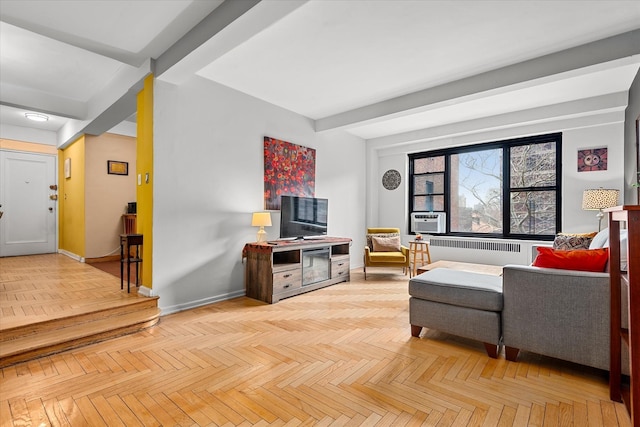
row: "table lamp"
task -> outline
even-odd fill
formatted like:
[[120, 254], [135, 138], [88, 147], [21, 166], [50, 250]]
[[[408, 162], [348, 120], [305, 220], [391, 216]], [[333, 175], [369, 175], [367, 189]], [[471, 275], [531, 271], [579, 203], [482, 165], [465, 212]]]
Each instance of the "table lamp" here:
[[618, 202], [619, 190], [598, 188], [599, 189], [590, 189], [584, 190], [583, 194], [582, 209], [585, 210], [598, 210], [596, 216], [599, 221], [599, 232], [601, 229], [601, 222], [604, 215], [602, 210], [611, 207], [616, 206]]
[[266, 238], [267, 234], [263, 227], [268, 226], [272, 225], [270, 213], [268, 212], [255, 212], [252, 217], [252, 221], [251, 226], [259, 226], [260, 228], [257, 234], [257, 242], [263, 242], [267, 240]]

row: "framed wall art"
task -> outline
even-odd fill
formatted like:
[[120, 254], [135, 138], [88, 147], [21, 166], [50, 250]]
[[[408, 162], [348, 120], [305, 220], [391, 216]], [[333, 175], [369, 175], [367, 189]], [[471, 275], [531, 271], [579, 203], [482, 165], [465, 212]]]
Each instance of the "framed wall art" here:
[[128, 162], [108, 160], [107, 163], [108, 174], [123, 175], [128, 175]]
[[578, 150], [577, 165], [577, 172], [598, 171], [602, 171], [607, 170], [608, 158], [608, 150], [606, 146], [601, 148], [587, 149]]
[[307, 197], [315, 197], [315, 172], [316, 150], [269, 137], [264, 137], [264, 202], [266, 210], [280, 210], [280, 195], [289, 195]]
[[64, 177], [67, 178], [71, 178], [71, 158], [66, 158], [64, 161]]

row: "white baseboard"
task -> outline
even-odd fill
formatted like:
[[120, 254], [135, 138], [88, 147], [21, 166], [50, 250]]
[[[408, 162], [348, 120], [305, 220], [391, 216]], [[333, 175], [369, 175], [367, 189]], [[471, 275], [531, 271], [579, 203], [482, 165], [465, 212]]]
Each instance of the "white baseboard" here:
[[85, 262], [85, 258], [78, 255], [70, 252], [63, 249], [58, 249], [58, 253], [62, 254], [71, 258], [75, 260], [83, 263]]
[[[210, 304], [235, 298], [245, 296], [247, 291], [242, 290], [198, 300], [166, 307], [161, 307], [161, 316], [170, 314]], [[145, 297], [153, 297], [157, 296], [152, 289], [141, 285], [138, 289], [138, 294]], [[85, 258], [70, 252], [62, 249], [58, 249], [59, 253], [69, 257], [80, 262], [85, 262]]]
[[161, 310], [161, 316], [162, 316], [182, 311], [206, 305], [239, 297], [247, 295], [244, 289], [242, 290], [216, 296], [210, 297], [195, 301], [191, 301], [187, 303], [173, 305], [173, 306], [164, 307], [160, 306]]
[[142, 286], [138, 287], [138, 295], [141, 295], [147, 297], [153, 297], [155, 296], [152, 289], [141, 285]]

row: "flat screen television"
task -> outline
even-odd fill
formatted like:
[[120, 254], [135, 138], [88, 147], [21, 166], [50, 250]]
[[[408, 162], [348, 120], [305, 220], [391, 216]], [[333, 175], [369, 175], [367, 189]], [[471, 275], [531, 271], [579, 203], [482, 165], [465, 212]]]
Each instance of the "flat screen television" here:
[[293, 238], [298, 239], [321, 236], [325, 236], [327, 232], [328, 199], [293, 196], [281, 196], [280, 238], [285, 239]]

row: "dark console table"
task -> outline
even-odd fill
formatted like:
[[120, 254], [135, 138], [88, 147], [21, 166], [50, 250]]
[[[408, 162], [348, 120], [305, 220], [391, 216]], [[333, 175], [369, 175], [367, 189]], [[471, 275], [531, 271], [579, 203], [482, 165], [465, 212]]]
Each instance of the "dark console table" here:
[[[630, 416], [632, 426], [640, 427], [640, 384], [638, 376], [640, 372], [640, 205], [628, 205], [608, 208], [609, 216], [610, 256], [611, 321], [610, 356], [610, 396], [612, 400], [624, 402]], [[626, 224], [627, 230], [627, 271], [625, 275], [621, 271], [621, 243], [620, 234], [621, 224]], [[621, 356], [623, 349], [628, 353], [629, 365], [629, 383], [622, 382], [622, 360]], [[623, 312], [627, 313], [628, 327], [624, 328], [622, 322]], [[627, 298], [621, 298], [624, 292]], [[626, 303], [623, 307], [622, 300]]]
[[125, 262], [127, 267], [127, 292], [130, 293], [130, 282], [131, 284], [130, 276], [131, 264], [135, 264], [135, 283], [136, 287], [140, 287], [139, 265], [142, 261], [141, 254], [141, 247], [143, 244], [143, 234], [122, 234], [120, 237], [120, 253], [121, 251], [120, 264], [121, 290], [123, 289], [124, 271], [123, 273]]
[[247, 243], [243, 250], [243, 259], [246, 258], [245, 277], [246, 296], [269, 303], [275, 303], [282, 299], [338, 283], [350, 280], [350, 264], [349, 253], [352, 239], [344, 238], [329, 238], [320, 239]]

